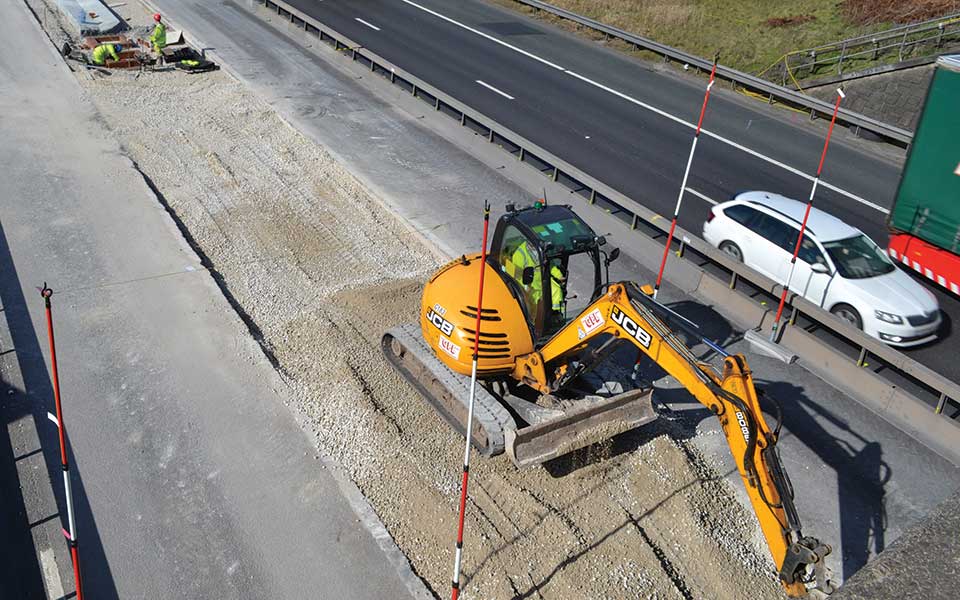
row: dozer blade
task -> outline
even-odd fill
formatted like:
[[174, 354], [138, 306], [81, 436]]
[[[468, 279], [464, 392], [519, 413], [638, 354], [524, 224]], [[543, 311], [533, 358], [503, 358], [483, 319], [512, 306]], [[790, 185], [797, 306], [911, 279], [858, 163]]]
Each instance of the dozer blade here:
[[651, 404], [652, 390], [634, 390], [598, 401], [585, 408], [571, 410], [556, 418], [520, 429], [506, 430], [506, 451], [516, 465], [520, 467], [541, 463], [581, 448], [607, 439], [656, 419], [657, 415]]
[[[396, 327], [385, 333], [382, 339], [382, 349], [387, 358], [393, 365], [433, 406], [442, 417], [461, 435], [465, 435], [469, 400], [470, 379], [451, 370], [438, 359], [431, 348], [424, 342], [419, 325], [412, 323]], [[505, 432], [515, 430], [516, 424], [509, 411], [482, 386], [477, 385], [474, 406], [474, 418], [471, 444], [485, 457], [504, 453]]]

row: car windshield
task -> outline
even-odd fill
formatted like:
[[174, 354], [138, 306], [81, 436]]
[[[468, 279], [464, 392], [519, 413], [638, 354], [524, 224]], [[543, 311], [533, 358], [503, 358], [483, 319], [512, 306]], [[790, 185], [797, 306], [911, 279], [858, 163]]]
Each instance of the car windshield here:
[[869, 238], [862, 234], [855, 237], [829, 242], [823, 244], [842, 277], [849, 279], [864, 279], [890, 273], [896, 268], [890, 261], [882, 250]]

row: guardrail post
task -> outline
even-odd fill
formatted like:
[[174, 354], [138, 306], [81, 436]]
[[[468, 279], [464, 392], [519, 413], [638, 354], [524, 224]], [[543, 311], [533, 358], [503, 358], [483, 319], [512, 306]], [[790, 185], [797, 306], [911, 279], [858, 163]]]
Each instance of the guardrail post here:
[[555, 182], [559, 179], [558, 178], [559, 171], [558, 167], [554, 167], [553, 170], [551, 179]]
[[488, 140], [491, 144], [494, 140], [494, 136], [495, 134], [493, 129], [491, 127], [489, 130], [488, 136]]
[[879, 42], [877, 39], [873, 39], [871, 40], [874, 45], [874, 51], [872, 59], [877, 60], [879, 56]]
[[412, 83], [412, 92], [411, 92], [414, 97], [417, 97], [417, 85], [414, 83]]
[[793, 306], [791, 314], [789, 321], [789, 323], [791, 326], [796, 324], [796, 322], [799, 312], [799, 310], [797, 306]]
[[945, 405], [947, 398], [946, 393], [941, 392], [938, 403], [935, 410], [935, 414], [942, 414], [943, 409]]
[[591, 190], [588, 202], [591, 205], [595, 204], [596, 200], [596, 197], [597, 193], [595, 189], [591, 189]]
[[466, 124], [466, 114], [462, 112], [460, 114], [460, 124], [461, 126], [465, 126]]
[[938, 23], [938, 32], [936, 46], [939, 49], [942, 45], [942, 40], [944, 33], [944, 23]]
[[731, 272], [731, 278], [728, 286], [730, 290], [735, 290], [736, 286], [738, 279], [738, 275], [736, 271]]
[[839, 57], [838, 64], [837, 74], [840, 75], [842, 74], [842, 64], [845, 56], [846, 46], [846, 41], [841, 45], [841, 49]]
[[908, 34], [908, 32], [904, 32], [904, 34], [901, 40], [898, 57], [900, 61], [903, 61], [903, 53]]
[[522, 162], [524, 161], [525, 155], [525, 149], [522, 147], [520, 147], [518, 155], [518, 160]]
[[436, 99], [435, 97], [435, 110], [439, 111], [440, 109], [440, 100], [438, 96]]
[[631, 222], [631, 230], [636, 230], [638, 221], [638, 218], [636, 214], [633, 214], [633, 216]]
[[390, 74], [390, 80], [391, 84], [394, 84], [395, 82], [396, 77], [395, 72], [393, 69], [391, 69]]
[[866, 366], [867, 350], [865, 347], [861, 347], [861, 351], [857, 360], [857, 366], [862, 367]]

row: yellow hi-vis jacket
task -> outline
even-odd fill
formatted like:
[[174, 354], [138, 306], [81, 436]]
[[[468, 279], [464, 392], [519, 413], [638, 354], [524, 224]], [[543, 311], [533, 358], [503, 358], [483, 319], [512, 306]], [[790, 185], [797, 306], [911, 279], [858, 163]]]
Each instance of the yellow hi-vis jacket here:
[[115, 50], [113, 43], [106, 43], [98, 46], [93, 50], [91, 58], [94, 63], [98, 65], [104, 65], [108, 57], [115, 61], [119, 60], [119, 56]]
[[[525, 267], [535, 267], [533, 280], [529, 287], [530, 300], [534, 304], [538, 303], [542, 295], [542, 289], [541, 272], [537, 263], [527, 247], [527, 242], [522, 242], [515, 251], [505, 266], [506, 273], [522, 285], [522, 272]], [[552, 309], [557, 311], [561, 310], [564, 299], [564, 293], [560, 283], [564, 278], [562, 271], [556, 264], [551, 264], [550, 268], [551, 290], [551, 299]]]
[[158, 22], [150, 37], [150, 40], [153, 50], [158, 53], [166, 46], [166, 26], [163, 22]]

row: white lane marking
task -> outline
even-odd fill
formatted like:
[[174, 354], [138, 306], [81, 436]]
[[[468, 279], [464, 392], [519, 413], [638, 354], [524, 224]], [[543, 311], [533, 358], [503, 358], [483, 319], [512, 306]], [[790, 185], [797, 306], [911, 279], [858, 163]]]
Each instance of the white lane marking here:
[[[671, 120], [690, 128], [695, 129], [695, 125], [671, 114], [652, 106], [614, 89], [606, 86], [524, 50], [427, 8], [409, 0], [401, 0], [405, 3], [494, 42], [570, 75], [592, 85]], [[814, 177], [783, 163], [702, 128], [702, 133], [776, 166], [780, 167], [809, 181], [813, 181]], [[889, 214], [889, 210], [834, 185], [821, 180], [821, 185], [833, 191], [874, 209], [884, 214]]]
[[358, 17], [355, 20], [368, 27], [376, 31], [380, 31], [380, 28]]
[[[580, 80], [673, 121], [691, 129], [695, 129], [696, 125], [614, 89], [597, 82], [570, 70], [565, 70], [566, 73]], [[738, 143], [705, 129], [701, 129], [702, 133], [769, 163], [784, 169], [809, 181], [814, 181], [814, 177], [786, 164], [744, 146]], [[889, 210], [834, 185], [821, 180], [820, 185], [874, 209], [884, 214], [889, 214]]]
[[718, 202], [699, 192], [689, 187], [685, 187], [685, 191], [690, 193], [700, 198], [705, 201], [714, 206], [718, 204]]
[[64, 591], [58, 568], [55, 561], [54, 552], [50, 547], [40, 552], [41, 566], [48, 599], [54, 600], [58, 600], [64, 597]]
[[439, 18], [498, 44], [560, 71], [564, 71], [564, 68], [543, 58], [512, 45], [471, 27], [409, 0], [401, 0], [405, 3]]
[[514, 97], [481, 80], [476, 80], [476, 83], [510, 100], [515, 100]]

